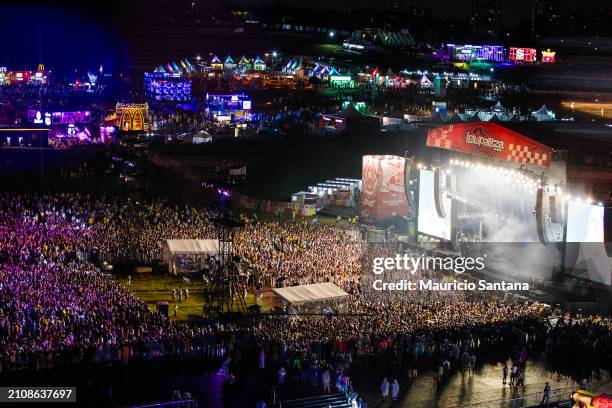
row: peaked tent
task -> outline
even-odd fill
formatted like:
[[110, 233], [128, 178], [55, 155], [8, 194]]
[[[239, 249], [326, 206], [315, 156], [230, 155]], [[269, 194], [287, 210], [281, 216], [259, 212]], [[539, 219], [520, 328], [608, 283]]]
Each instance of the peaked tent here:
[[502, 112], [504, 111], [504, 107], [501, 105], [500, 101], [496, 101], [498, 102], [492, 107], [492, 111], [497, 112]]
[[328, 75], [340, 75], [340, 73], [336, 68], [336, 67], [331, 66], [333, 67], [329, 68]]
[[343, 110], [337, 113], [336, 116], [347, 118], [361, 118], [365, 116], [366, 116], [357, 110], [352, 103], [349, 103], [349, 104], [346, 109]]
[[501, 121], [497, 113], [494, 113], [492, 117], [489, 120], [489, 122], [497, 123], [501, 122]]
[[432, 87], [433, 85], [433, 84], [425, 74], [423, 74], [419, 82], [421, 87]]
[[253, 63], [253, 69], [256, 71], [263, 71], [266, 69], [266, 65], [264, 61], [261, 59], [259, 55], [257, 55]]
[[534, 114], [548, 114], [549, 111], [545, 104], [544, 104], [536, 111], [532, 113]]
[[554, 120], [554, 116], [551, 111], [550, 112], [544, 103], [537, 111], [533, 112], [532, 111], [532, 115], [536, 121], [545, 121]]
[[459, 115], [454, 115], [450, 117], [450, 119], [445, 123], [451, 124], [462, 123], [463, 121]]

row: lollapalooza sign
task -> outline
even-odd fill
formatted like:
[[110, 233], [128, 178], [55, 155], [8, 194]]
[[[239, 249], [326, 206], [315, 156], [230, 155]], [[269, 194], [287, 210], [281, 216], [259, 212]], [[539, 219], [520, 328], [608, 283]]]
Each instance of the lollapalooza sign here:
[[428, 131], [427, 146], [441, 148], [459, 152], [523, 164], [535, 165], [549, 167], [552, 153], [552, 149], [527, 137], [491, 122], [481, 122], [477, 123], [465, 123], [442, 126]]

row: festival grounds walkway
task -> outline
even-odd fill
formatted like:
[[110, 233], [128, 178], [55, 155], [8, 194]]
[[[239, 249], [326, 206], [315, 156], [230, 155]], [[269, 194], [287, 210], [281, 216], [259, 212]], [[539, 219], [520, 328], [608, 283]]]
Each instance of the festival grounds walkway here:
[[[400, 396], [397, 401], [392, 401], [390, 397], [383, 401], [380, 392], [380, 385], [382, 378], [373, 378], [369, 384], [364, 384], [364, 379], [358, 382], [358, 392], [365, 400], [369, 408], [400, 407], [457, 407], [461, 406], [486, 407], [492, 407], [511, 406], [501, 401], [542, 392], [546, 382], [550, 383], [552, 395], [556, 389], [559, 394], [569, 396], [572, 389], [578, 388], [578, 384], [570, 378], [551, 371], [539, 362], [529, 361], [526, 368], [525, 381], [525, 387], [520, 387], [513, 389], [508, 385], [502, 385], [502, 373], [503, 363], [487, 364], [476, 368], [475, 372], [461, 371], [453, 371], [450, 376], [438, 384], [434, 373], [430, 371], [423, 373], [416, 379], [398, 378], [400, 385]], [[609, 380], [607, 372], [601, 380]], [[390, 375], [388, 379], [390, 383], [395, 379]], [[534, 399], [538, 396], [534, 395], [530, 399]], [[512, 366], [509, 360], [508, 367]]]

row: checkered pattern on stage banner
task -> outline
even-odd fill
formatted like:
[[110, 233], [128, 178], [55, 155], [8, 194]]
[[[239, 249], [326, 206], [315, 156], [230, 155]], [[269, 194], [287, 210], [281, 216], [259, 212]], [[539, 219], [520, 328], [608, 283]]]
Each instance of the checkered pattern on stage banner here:
[[530, 151], [529, 146], [509, 144], [508, 149], [509, 153], [506, 159], [508, 161], [512, 161], [517, 163], [526, 164], [531, 164], [543, 166], [547, 166], [549, 159], [547, 154], [539, 151]]
[[439, 148], [448, 149], [450, 150], [452, 147], [452, 139], [448, 136], [452, 134], [453, 129], [453, 125], [451, 125], [446, 128], [440, 128], [430, 132], [428, 135], [428, 145]]

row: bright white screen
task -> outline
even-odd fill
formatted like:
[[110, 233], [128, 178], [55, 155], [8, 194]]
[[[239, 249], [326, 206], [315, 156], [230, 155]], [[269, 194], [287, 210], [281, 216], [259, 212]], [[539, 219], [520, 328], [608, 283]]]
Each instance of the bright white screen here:
[[568, 204], [567, 229], [566, 242], [604, 242], [604, 230], [603, 225], [604, 211], [604, 207], [579, 202], [571, 201]]
[[606, 251], [606, 245], [612, 245], [604, 243], [604, 207], [570, 201], [568, 204], [566, 256], [565, 255], [566, 273], [593, 281], [609, 285], [612, 285], [612, 257], [608, 257], [609, 247]]
[[447, 218], [440, 218], [436, 212], [434, 193], [435, 195], [434, 185], [435, 179], [433, 171], [425, 170], [420, 170], [419, 188], [418, 227], [419, 232], [446, 240], [451, 240], [451, 218], [450, 214], [451, 200], [448, 200], [446, 204]]

